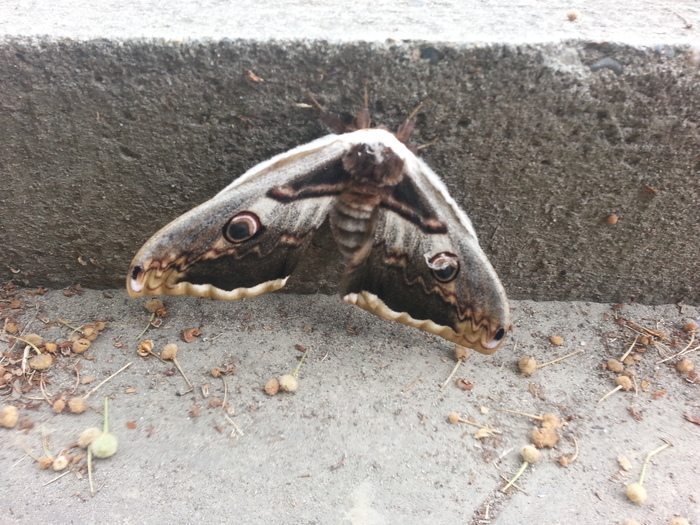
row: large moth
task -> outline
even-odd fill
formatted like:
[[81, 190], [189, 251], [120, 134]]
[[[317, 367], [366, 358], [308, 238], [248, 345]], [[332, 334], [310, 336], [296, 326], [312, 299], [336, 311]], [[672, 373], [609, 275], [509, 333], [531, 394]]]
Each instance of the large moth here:
[[504, 289], [479, 243], [471, 221], [450, 196], [444, 183], [406, 144], [414, 125], [410, 118], [394, 134], [383, 128], [371, 128], [367, 109], [358, 111], [352, 126], [345, 126], [326, 112], [322, 118], [334, 131], [346, 131], [326, 136], [282, 153], [250, 169], [212, 198], [171, 222], [151, 237], [134, 257], [127, 278], [127, 290], [132, 297], [147, 295], [190, 295], [231, 300], [251, 297], [282, 288], [305, 253], [315, 233], [328, 220], [334, 241], [348, 260], [338, 287], [343, 299], [381, 317], [409, 325], [486, 354], [493, 353], [502, 344], [510, 325], [508, 304]]

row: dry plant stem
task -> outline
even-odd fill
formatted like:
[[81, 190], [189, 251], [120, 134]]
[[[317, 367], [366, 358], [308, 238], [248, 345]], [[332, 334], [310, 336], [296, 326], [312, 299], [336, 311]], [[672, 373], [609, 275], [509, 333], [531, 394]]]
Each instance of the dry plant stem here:
[[620, 362], [624, 362], [624, 361], [629, 355], [637, 342], [639, 335], [637, 335], [634, 340], [625, 353], [621, 356], [619, 360]]
[[292, 376], [296, 376], [301, 366], [309, 351], [308, 349], [307, 349], [302, 356], [300, 360], [292, 374]]
[[193, 386], [185, 374], [178, 361], [176, 357], [173, 357], [173, 361], [176, 366], [188, 385], [190, 389], [189, 391], [195, 390]]
[[665, 444], [652, 451], [648, 453], [644, 462], [640, 476], [639, 483], [642, 486], [645, 477], [648, 464], [652, 456], [672, 446], [672, 443], [666, 442]]
[[614, 393], [623, 388], [621, 385], [618, 385], [618, 386], [606, 394], [601, 398], [599, 400], [597, 403], [598, 405], [600, 404], [606, 399]]
[[36, 352], [36, 353], [40, 355], [42, 353], [40, 349], [34, 344], [29, 341], [22, 338], [21, 337], [13, 336], [14, 338], [32, 347]]
[[521, 486], [516, 483], [510, 481], [504, 474], [500, 473], [500, 477], [505, 481], [511, 483], [510, 487], [511, 486], [523, 493], [528, 495], [528, 492], [521, 487]]
[[156, 316], [156, 312], [153, 312], [146, 326], [143, 330], [135, 339], [135, 340], [139, 340], [148, 330]]
[[219, 376], [221, 377], [224, 387], [224, 394], [223, 398], [222, 407], [225, 410], [227, 399], [228, 392], [227, 383], [224, 376], [223, 375]]
[[[26, 454], [20, 459], [12, 465], [12, 469], [13, 468], [24, 460], [28, 457], [32, 457], [36, 461], [38, 461], [38, 458], [34, 458], [31, 451], [30, 451], [25, 448]], [[23, 446], [25, 446], [24, 443]]]
[[41, 374], [40, 379], [40, 389], [43, 395], [45, 400], [50, 404], [52, 404], [51, 397], [47, 392], [45, 389], [44, 382], [44, 376], [45, 375]]
[[575, 461], [578, 457], [579, 453], [579, 449], [578, 444], [575, 438], [576, 437], [571, 436], [572, 439], [575, 447], [575, 452], [572, 456], [570, 460], [571, 462]]
[[496, 410], [503, 412], [510, 413], [527, 417], [540, 421], [543, 421], [544, 419], [543, 417], [531, 414], [521, 412], [507, 409], [503, 409], [497, 408]]
[[74, 373], [75, 371], [76, 377], [76, 381], [74, 386], [70, 393], [72, 395], [77, 389], [80, 383], [80, 371], [78, 366], [79, 362], [76, 362], [73, 368]]
[[458, 421], [478, 428], [491, 432], [495, 434], [502, 434], [502, 431], [490, 428], [473, 422], [465, 419], [459, 418], [459, 420]]
[[422, 371], [417, 378], [409, 385], [400, 391], [403, 393], [404, 393], [410, 390], [411, 389], [421, 380], [422, 376]]
[[224, 414], [224, 416], [232, 425], [237, 432], [242, 436], [244, 436], [245, 435], [238, 425], [226, 414]]
[[462, 361], [458, 359], [451, 373], [448, 377], [447, 379], [440, 388], [441, 392], [443, 390], [451, 380], [456, 373]]
[[83, 330], [80, 328], [75, 327], [68, 323], [65, 319], [59, 318], [57, 320], [69, 328], [73, 330], [73, 332], [76, 332], [83, 333]]
[[97, 390], [107, 382], [113, 378], [127, 368], [132, 365], [132, 361], [104, 380], [82, 397], [84, 398], [82, 399], [87, 399], [90, 395], [94, 394]]
[[529, 462], [525, 461], [524, 460], [519, 469], [512, 479], [510, 480], [506, 486], [501, 489], [502, 492], [506, 492], [508, 488], [513, 485], [516, 480], [520, 477], [525, 470], [529, 464]]
[[68, 474], [72, 472], [72, 470], [66, 470], [66, 471], [49, 481], [43, 484], [43, 486], [46, 486], [54, 482]]
[[22, 374], [26, 376], [29, 355], [29, 351], [30, 347], [28, 344], [24, 349], [23, 353], [21, 369], [22, 369]]
[[691, 334], [691, 338], [689, 342], [684, 349], [677, 353], [667, 358], [665, 358], [657, 362], [656, 364], [661, 364], [665, 362], [676, 358], [689, 353], [700, 349], [700, 345], [690, 350], [690, 348], [694, 341], [695, 334]]
[[92, 473], [92, 454], [91, 447], [88, 447], [87, 454], [87, 461], [88, 471], [89, 485], [91, 494], [94, 494], [93, 482]]
[[566, 355], [553, 360], [536, 366], [537, 369], [557, 362], [566, 359], [583, 351], [584, 350], [580, 349]]
[[54, 458], [49, 449], [48, 438], [48, 436], [44, 428], [41, 429], [42, 439], [42, 445], [44, 452], [45, 456], [52, 460], [53, 462]]

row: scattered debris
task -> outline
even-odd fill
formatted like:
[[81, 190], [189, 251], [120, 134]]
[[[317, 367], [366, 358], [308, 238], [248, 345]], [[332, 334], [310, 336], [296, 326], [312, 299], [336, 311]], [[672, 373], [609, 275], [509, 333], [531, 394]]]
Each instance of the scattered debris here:
[[647, 468], [651, 457], [671, 446], [672, 446], [670, 442], [666, 442], [665, 444], [648, 453], [644, 462], [643, 465], [639, 480], [638, 482], [627, 485], [626, 492], [628, 499], [638, 504], [643, 504], [646, 502], [648, 495], [647, 491], [643, 486]]
[[502, 492], [506, 492], [524, 472], [528, 465], [538, 462], [541, 458], [541, 452], [531, 445], [522, 446], [520, 453], [523, 459], [521, 466], [514, 476], [501, 490]]

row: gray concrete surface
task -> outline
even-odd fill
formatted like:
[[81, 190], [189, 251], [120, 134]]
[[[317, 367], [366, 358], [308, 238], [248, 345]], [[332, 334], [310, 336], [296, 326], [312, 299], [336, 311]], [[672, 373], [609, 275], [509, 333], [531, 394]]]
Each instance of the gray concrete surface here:
[[[581, 19], [569, 23], [561, 6], [538, 2], [506, 8], [466, 2], [393, 2], [335, 7], [319, 3], [290, 4], [278, 18], [269, 14], [281, 4], [269, 3], [253, 8], [244, 3], [144, 4], [93, 4], [87, 14], [80, 4], [3, 3], [0, 75], [3, 90], [0, 114], [1, 246], [0, 279], [35, 285], [63, 286], [77, 282], [87, 287], [120, 286], [131, 255], [158, 227], [212, 195], [257, 162], [326, 133], [303, 94], [310, 89], [331, 109], [348, 114], [360, 104], [363, 80], [369, 77], [374, 121], [394, 127], [421, 101], [431, 99], [419, 116], [416, 144], [440, 140], [423, 153], [470, 215], [511, 297], [541, 300], [641, 301], [645, 303], [698, 302], [700, 195], [697, 126], [700, 106], [697, 3], [640, 3], [628, 9], [580, 5]], [[295, 292], [332, 291], [336, 267], [320, 259], [298, 277]], [[620, 217], [613, 227], [604, 221], [612, 213]], [[264, 81], [252, 81], [249, 70]]]
[[[634, 3], [522, 1], [512, 6], [493, 1], [291, 2], [65, 2], [4, 0], [0, 6], [0, 281], [54, 288], [40, 297], [21, 290], [0, 297], [0, 320], [16, 320], [22, 329], [59, 342], [71, 333], [55, 321], [61, 317], [77, 325], [104, 318], [108, 326], [84, 356], [60, 355], [45, 379], [50, 398], [80, 395], [130, 361], [134, 364], [89, 398], [90, 410], [80, 415], [54, 414], [36, 387], [22, 395], [1, 384], [0, 406], [19, 406], [25, 429], [0, 429], [0, 523], [192, 523], [557, 525], [566, 523], [666, 525], [673, 516], [700, 523], [697, 465], [700, 431], [685, 415], [700, 417], [697, 379], [682, 377], [664, 357], [699, 343], [680, 327], [700, 317], [698, 280], [700, 201], [698, 152], [700, 7], [696, 1]], [[121, 286], [129, 261], [142, 242], [166, 222], [209, 197], [255, 163], [325, 133], [303, 94], [309, 88], [332, 110], [348, 115], [359, 105], [364, 78], [369, 78], [374, 122], [394, 127], [422, 100], [432, 101], [420, 113], [415, 143], [440, 140], [422, 153], [467, 210], [512, 299], [514, 334], [494, 356], [472, 354], [457, 374], [475, 384], [471, 391], [439, 387], [453, 367], [452, 346], [433, 336], [376, 318], [327, 295], [275, 294], [235, 303], [168, 297], [168, 317], [140, 339], [180, 343], [179, 361], [197, 388], [183, 397], [184, 382], [171, 365], [136, 356], [137, 337], [149, 319], [142, 300], [128, 300]], [[96, 494], [91, 496], [85, 476], [41, 471], [26, 451], [42, 456], [42, 432], [49, 435], [52, 454], [71, 444], [85, 427], [101, 425], [102, 395], [110, 396], [111, 427], [121, 442], [117, 455], [95, 465]], [[518, 449], [529, 441], [533, 422], [498, 408], [567, 418], [560, 442], [522, 476], [517, 489], [503, 495], [499, 490], [520, 464]], [[615, 323], [615, 313], [669, 336], [637, 353], [635, 392], [617, 392], [598, 407], [597, 400], [615, 386], [606, 359], [623, 355], [635, 333]], [[313, 258], [297, 276], [291, 290], [334, 292], [336, 264]], [[296, 344], [309, 348], [297, 393], [268, 397], [261, 389], [266, 380], [292, 371], [300, 355]], [[653, 458], [647, 475], [648, 503], [640, 507], [625, 499], [624, 485], [637, 480], [646, 454], [665, 441], [674, 445]], [[233, 363], [237, 370], [225, 379], [235, 428], [209, 400], [224, 395], [223, 382], [210, 376], [211, 369]], [[584, 352], [522, 378], [516, 360], [530, 354], [541, 363], [580, 348]], [[445, 421], [452, 411], [504, 432], [478, 441], [473, 428]], [[19, 352], [1, 334], [0, 366], [13, 367]], [[78, 283], [93, 288], [120, 287], [67, 296], [58, 288]], [[195, 326], [205, 333], [194, 343], [179, 342], [180, 331]], [[566, 469], [554, 460], [576, 449], [580, 454]], [[76, 385], [75, 367], [95, 382]], [[622, 454], [633, 464], [628, 473], [616, 461]], [[632, 300], [669, 305], [602, 304]], [[562, 347], [548, 343], [552, 333], [564, 337]], [[572, 7], [582, 14], [574, 23], [565, 18]], [[615, 226], [604, 222], [610, 213], [620, 216]]]
[[[0, 405], [15, 404], [33, 428], [26, 430], [0, 428], [0, 467], [4, 481], [0, 497], [2, 522], [21, 524], [108, 523], [119, 524], [270, 523], [291, 524], [496, 524], [501, 525], [620, 524], [631, 518], [645, 525], [665, 525], [676, 515], [700, 524], [697, 460], [700, 447], [700, 428], [683, 417], [687, 413], [700, 417], [698, 386], [675, 371], [673, 361], [657, 364], [665, 355], [682, 350], [691, 340], [681, 325], [700, 316], [698, 307], [627, 305], [617, 315], [667, 334], [667, 339], [636, 353], [641, 359], [632, 367], [638, 391], [618, 392], [598, 406], [596, 401], [614, 387], [613, 374], [602, 367], [609, 357], [621, 357], [634, 339], [634, 332], [615, 323], [615, 309], [603, 304], [519, 301], [513, 304], [515, 331], [511, 340], [492, 357], [473, 353], [456, 375], [474, 383], [472, 391], [462, 391], [452, 382], [440, 391], [453, 366], [452, 345], [416, 330], [377, 318], [334, 297], [275, 294], [229, 303], [191, 298], [166, 298], [167, 318], [143, 337], [154, 340], [156, 352], [169, 342], [179, 343], [179, 362], [195, 386], [195, 392], [178, 396], [187, 387], [172, 365], [136, 356], [137, 338], [150, 318], [142, 300], [131, 300], [119, 289], [109, 299], [97, 290], [66, 298], [60, 290], [33, 298], [20, 290], [21, 305], [9, 314], [24, 329], [60, 342], [71, 330], [53, 321], [62, 317], [75, 326], [103, 318], [108, 325], [84, 356], [59, 356], [47, 375], [46, 391], [53, 399], [82, 394], [129, 362], [134, 363], [88, 399], [89, 410], [80, 415], [53, 414], [48, 404], [11, 394], [0, 398]], [[111, 429], [121, 441], [116, 456], [95, 463], [95, 496], [90, 495], [87, 480], [71, 473], [47, 485], [58, 473], [40, 470], [24, 449], [41, 456], [41, 430], [49, 434], [52, 454], [71, 444], [85, 427], [101, 425], [102, 396], [110, 396]], [[518, 450], [530, 441], [532, 420], [496, 409], [509, 409], [535, 414], [553, 412], [568, 422], [555, 449], [543, 449], [543, 460], [529, 468], [519, 482], [521, 490], [499, 491], [520, 465]], [[298, 374], [300, 386], [296, 393], [269, 397], [261, 391], [266, 380], [293, 371], [301, 354], [297, 343], [310, 351]], [[650, 498], [643, 507], [627, 501], [624, 486], [638, 479], [645, 455], [665, 442], [674, 444], [653, 458], [645, 482]], [[222, 380], [211, 377], [210, 370], [233, 363], [237, 370], [226, 378], [232, 419], [245, 435], [230, 436], [234, 428], [210, 401], [225, 396]], [[540, 364], [579, 349], [584, 352], [538, 370], [529, 378], [520, 377], [516, 364], [519, 357], [532, 354]], [[501, 435], [477, 441], [474, 427], [447, 423], [450, 411], [501, 431]], [[204, 331], [197, 342], [181, 343], [179, 332], [194, 326]], [[22, 351], [2, 342], [5, 366]], [[580, 453], [565, 469], [555, 459], [575, 451], [574, 439]], [[81, 377], [94, 376], [94, 383], [76, 386], [75, 366], [79, 364]], [[617, 463], [623, 454], [633, 465], [627, 473]], [[556, 348], [548, 340], [555, 333], [565, 342]], [[25, 396], [41, 397], [38, 386]], [[209, 385], [209, 397], [202, 396], [201, 385]], [[199, 417], [191, 417], [194, 406], [200, 406]]]

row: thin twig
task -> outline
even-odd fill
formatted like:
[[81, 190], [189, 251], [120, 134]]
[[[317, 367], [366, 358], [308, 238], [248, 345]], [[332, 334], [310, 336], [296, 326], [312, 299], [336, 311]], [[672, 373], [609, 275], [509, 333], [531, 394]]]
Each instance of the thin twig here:
[[423, 372], [421, 372], [417, 378], [409, 385], [400, 391], [403, 393], [404, 393], [411, 389], [421, 380]]
[[[511, 486], [515, 488], [523, 493], [527, 495], [530, 495], [523, 488], [516, 483], [512, 482], [509, 486], [507, 486], [502, 490], [504, 491]], [[500, 477], [506, 482], [510, 482], [510, 481], [503, 473], [499, 473]]]
[[42, 485], [45, 486], [46, 486], [54, 482], [68, 474], [72, 472], [72, 470], [67, 470], [67, 471], [61, 474], [47, 482]]
[[195, 389], [185, 374], [178, 361], [176, 357], [173, 357], [172, 361], [176, 366], [179, 371], [189, 386], [189, 390], [185, 392], [180, 393], [179, 395], [183, 395]]
[[512, 410], [496, 408], [496, 410], [508, 413], [525, 416], [539, 421], [543, 421], [544, 419], [543, 417], [527, 413]]
[[656, 364], [660, 364], [675, 358], [700, 349], [700, 345], [692, 349], [690, 347], [694, 341], [695, 334], [691, 334], [691, 338], [689, 342], [684, 349], [677, 353], [667, 358], [665, 358], [657, 362]]
[[447, 379], [440, 388], [441, 392], [443, 390], [451, 380], [456, 373], [458, 369], [462, 362], [462, 360], [458, 359], [450, 375], [449, 375]]
[[560, 357], [548, 362], [542, 364], [536, 365], [537, 369], [557, 362], [568, 358], [579, 353], [583, 352], [583, 348], [575, 351], [564, 356]]
[[86, 394], [83, 397], [83, 399], [86, 399], [91, 395], [97, 391], [100, 387], [127, 368], [131, 366], [133, 362], [129, 363], [107, 378], [100, 383]]
[[632, 343], [627, 350], [619, 360], [621, 361], [619, 362], [624, 362], [624, 361], [629, 355], [637, 342], [639, 335], [637, 335]]
[[300, 360], [292, 374], [292, 376], [296, 376], [304, 360], [308, 354], [309, 350], [310, 349], [306, 349]]
[[226, 414], [224, 414], [224, 416], [232, 425], [237, 432], [242, 436], [244, 436], [245, 435], [238, 425]]
[[669, 442], [666, 442], [665, 444], [650, 452], [647, 455], [643, 465], [639, 481], [639, 484], [642, 485], [645, 477], [646, 473], [647, 466], [652, 456], [664, 450], [673, 445]]
[[156, 312], [153, 312], [146, 326], [143, 330], [135, 339], [136, 340], [140, 339], [148, 330], [156, 316]]

